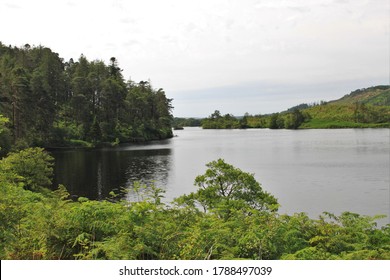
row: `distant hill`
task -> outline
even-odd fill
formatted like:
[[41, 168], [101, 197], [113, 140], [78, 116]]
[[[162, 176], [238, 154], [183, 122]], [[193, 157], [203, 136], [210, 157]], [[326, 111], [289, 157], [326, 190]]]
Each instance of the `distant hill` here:
[[328, 103], [339, 104], [354, 104], [359, 103], [378, 106], [390, 106], [390, 85], [379, 85], [381, 86], [376, 86], [368, 88], [360, 89], [353, 91], [349, 94], [337, 100], [331, 101]]
[[310, 116], [309, 120], [301, 125], [301, 128], [326, 128], [359, 127], [390, 127], [390, 86], [382, 85], [368, 88], [355, 90], [341, 98], [340, 99], [322, 103], [321, 105], [313, 106], [303, 110], [306, 114]]
[[[390, 85], [380, 85], [376, 86], [355, 90], [339, 99], [330, 101], [321, 101], [317, 103], [308, 104], [304, 103], [292, 107], [285, 111], [277, 113], [264, 115], [251, 115], [247, 114], [242, 117], [235, 117], [230, 114], [223, 115], [217, 110], [209, 117], [202, 120], [196, 120], [196, 125], [200, 125], [204, 128], [213, 129], [252, 128], [292, 129], [303, 128], [390, 128]], [[192, 119], [177, 119], [181, 126], [186, 126], [194, 123]], [[189, 123], [182, 121], [191, 121]]]

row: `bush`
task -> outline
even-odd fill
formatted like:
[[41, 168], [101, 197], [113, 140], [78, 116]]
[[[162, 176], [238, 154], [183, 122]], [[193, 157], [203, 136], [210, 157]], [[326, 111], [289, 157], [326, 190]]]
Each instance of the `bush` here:
[[277, 211], [278, 207], [277, 199], [262, 189], [261, 185], [257, 182], [252, 174], [244, 172], [227, 163], [223, 159], [219, 159], [206, 164], [208, 168], [204, 175], [197, 176], [195, 180], [195, 185], [199, 187], [198, 191], [187, 196], [183, 196], [176, 201], [191, 204], [197, 203], [202, 206], [205, 212], [212, 210], [217, 210], [220, 214], [229, 215], [230, 209], [243, 209], [248, 208], [248, 210], [253, 209], [264, 211]]
[[39, 191], [43, 188], [51, 186], [51, 180], [53, 173], [53, 158], [42, 148], [28, 148], [19, 152], [10, 153], [7, 157], [0, 161], [0, 165], [2, 170], [9, 173], [13, 173], [17, 175], [23, 183], [25, 189], [35, 191]]

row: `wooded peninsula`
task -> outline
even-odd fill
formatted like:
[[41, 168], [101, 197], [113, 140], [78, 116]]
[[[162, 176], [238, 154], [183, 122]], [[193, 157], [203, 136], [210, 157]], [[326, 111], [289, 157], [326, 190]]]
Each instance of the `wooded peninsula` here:
[[9, 150], [11, 145], [22, 148], [31, 146], [50, 147], [62, 147], [73, 146], [90, 147], [105, 143], [136, 142], [173, 137], [171, 128], [172, 112], [172, 99], [167, 98], [163, 88], [154, 89], [149, 81], [136, 82], [124, 79], [115, 57], [111, 57], [109, 65], [99, 60], [90, 61], [82, 54], [76, 62], [72, 59], [65, 62], [59, 55], [48, 48], [43, 46], [33, 47], [27, 44], [22, 48], [6, 46], [0, 42], [0, 114], [9, 119], [7, 126], [9, 133], [3, 132], [0, 142], [4, 152]]

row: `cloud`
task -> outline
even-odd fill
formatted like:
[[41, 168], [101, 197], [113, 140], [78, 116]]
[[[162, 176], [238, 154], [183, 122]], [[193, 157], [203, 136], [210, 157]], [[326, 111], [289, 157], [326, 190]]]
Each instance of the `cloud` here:
[[6, 2], [4, 3], [3, 3], [5, 7], [5, 8], [14, 9], [21, 9], [22, 7], [14, 3], [10, 2]]
[[112, 3], [112, 7], [122, 10], [125, 9], [125, 6], [122, 0], [113, 0]]
[[68, 1], [67, 0], [66, 5], [72, 8], [76, 7], [77, 5], [77, 3], [72, 1]]
[[127, 17], [123, 17], [125, 18], [122, 18], [118, 21], [123, 24], [128, 25], [130, 24], [131, 25], [137, 24], [137, 21], [133, 18]]
[[123, 46], [127, 47], [140, 46], [141, 44], [141, 42], [135, 39], [131, 39], [129, 40], [124, 42], [123, 45]]

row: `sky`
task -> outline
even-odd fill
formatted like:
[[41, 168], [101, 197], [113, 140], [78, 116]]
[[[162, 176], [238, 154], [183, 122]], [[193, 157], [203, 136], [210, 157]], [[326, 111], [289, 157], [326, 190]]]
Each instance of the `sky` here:
[[82, 53], [89, 60], [102, 60], [108, 63], [111, 57], [115, 57], [123, 71], [124, 78], [137, 82], [149, 79], [154, 89], [163, 88], [169, 98], [173, 98], [174, 115], [178, 117], [207, 117], [216, 110], [238, 116], [246, 114], [264, 114], [282, 111], [301, 103], [308, 103], [338, 99], [356, 89], [390, 83], [390, 1], [384, 0], [174, 0], [0, 0], [0, 40], [3, 44], [21, 47], [26, 44], [49, 47], [67, 62], [71, 58], [77, 60]]

